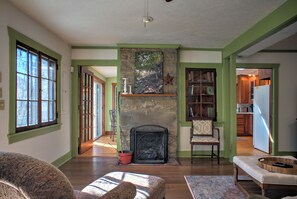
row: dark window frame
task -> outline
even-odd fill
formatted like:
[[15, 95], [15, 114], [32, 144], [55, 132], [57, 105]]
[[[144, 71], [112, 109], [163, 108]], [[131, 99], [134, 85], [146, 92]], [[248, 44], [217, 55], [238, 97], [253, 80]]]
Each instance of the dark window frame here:
[[[17, 106], [17, 102], [21, 100], [17, 99], [18, 86], [17, 85], [17, 75], [20, 74], [26, 75], [28, 83], [27, 87], [28, 91], [27, 96], [27, 100], [23, 100], [29, 104], [30, 101], [35, 101], [38, 105], [37, 111], [38, 113], [37, 124], [30, 125], [30, 112], [29, 105], [27, 105], [27, 122], [26, 126], [17, 127], [17, 120], [18, 122], [17, 115], [17, 108], [15, 110], [16, 116], [15, 125], [16, 133], [44, 127], [53, 125], [58, 124], [58, 100], [57, 102], [58, 94], [58, 88], [57, 90], [58, 84], [58, 60], [48, 55], [29, 46], [21, 42], [17, 41], [16, 42], [16, 82], [16, 86], [15, 90], [16, 94], [15, 100], [15, 104], [16, 108]], [[29, 53], [37, 55], [37, 64], [38, 72], [37, 76], [38, 82], [38, 89], [37, 87], [38, 99], [36, 100], [31, 100], [29, 96], [29, 77], [37, 77], [29, 74]], [[17, 71], [17, 55], [18, 49], [26, 50], [28, 54], [27, 55], [27, 70], [28, 70], [27, 74], [21, 73]], [[53, 99], [46, 98], [47, 100], [42, 100], [42, 80], [48, 81], [48, 83], [53, 83], [54, 87], [53, 95]], [[49, 119], [45, 122], [42, 122], [42, 101], [48, 101], [47, 117], [50, 118], [50, 109], [49, 102], [52, 102], [53, 104], [52, 114], [53, 118]], [[48, 62], [47, 71], [48, 78], [42, 78], [42, 59], [46, 59]], [[50, 77], [50, 63], [54, 64], [54, 77], [52, 80]], [[50, 89], [49, 84], [47, 89]], [[47, 94], [49, 97], [49, 90]]]

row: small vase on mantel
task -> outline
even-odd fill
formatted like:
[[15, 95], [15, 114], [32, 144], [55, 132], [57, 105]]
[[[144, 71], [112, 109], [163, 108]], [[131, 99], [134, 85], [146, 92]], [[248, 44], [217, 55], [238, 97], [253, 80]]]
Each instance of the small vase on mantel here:
[[127, 78], [122, 78], [123, 80], [123, 93], [121, 94], [128, 94], [127, 91]]
[[129, 94], [133, 94], [132, 91], [132, 85], [129, 85]]

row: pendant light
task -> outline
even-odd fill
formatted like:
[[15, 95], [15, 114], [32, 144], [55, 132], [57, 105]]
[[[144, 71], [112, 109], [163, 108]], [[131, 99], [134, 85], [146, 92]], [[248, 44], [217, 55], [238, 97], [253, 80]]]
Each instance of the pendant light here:
[[146, 27], [146, 24], [152, 22], [153, 21], [153, 17], [149, 16], [148, 11], [148, 0], [145, 0], [145, 16], [143, 16], [142, 20], [144, 24], [144, 27]]

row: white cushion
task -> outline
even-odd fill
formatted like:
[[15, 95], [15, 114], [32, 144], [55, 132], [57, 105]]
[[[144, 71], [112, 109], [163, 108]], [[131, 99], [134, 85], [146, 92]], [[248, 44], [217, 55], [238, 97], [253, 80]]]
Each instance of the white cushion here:
[[210, 120], [193, 120], [193, 134], [196, 135], [212, 135], [212, 121]]
[[[263, 169], [257, 165], [259, 157], [260, 158], [264, 156], [234, 156], [233, 158], [233, 162], [249, 175], [258, 181], [263, 184], [267, 184], [286, 185], [297, 185], [297, 175], [293, 175], [277, 173], [270, 172], [264, 169]], [[291, 156], [274, 156], [277, 157], [282, 157], [284, 158], [297, 159]]]
[[193, 136], [192, 140], [190, 141], [193, 142], [215, 142], [219, 143], [218, 139], [211, 136]]

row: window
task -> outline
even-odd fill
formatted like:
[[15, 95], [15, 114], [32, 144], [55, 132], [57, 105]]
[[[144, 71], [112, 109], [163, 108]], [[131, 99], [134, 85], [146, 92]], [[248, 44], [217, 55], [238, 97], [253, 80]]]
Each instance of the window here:
[[52, 124], [57, 124], [57, 65], [58, 67], [57, 60], [35, 49], [29, 47], [17, 41], [16, 50], [16, 132], [20, 132], [41, 127], [48, 126]]

